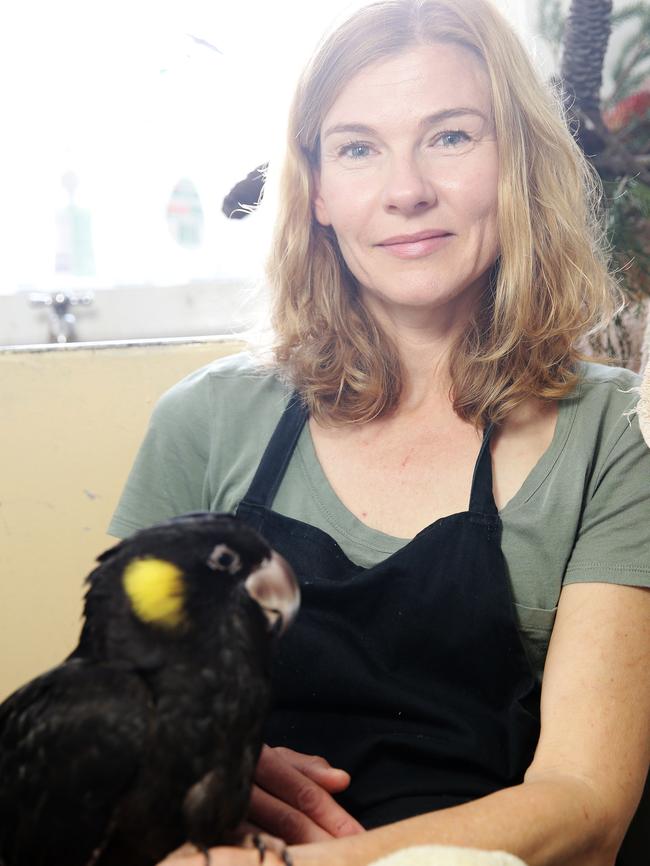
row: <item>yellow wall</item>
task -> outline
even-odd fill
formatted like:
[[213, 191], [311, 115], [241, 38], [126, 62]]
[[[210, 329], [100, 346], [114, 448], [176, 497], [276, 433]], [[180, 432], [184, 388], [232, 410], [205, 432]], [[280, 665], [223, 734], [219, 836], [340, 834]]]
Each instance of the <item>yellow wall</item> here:
[[73, 648], [78, 637], [83, 594], [83, 580], [92, 567], [95, 556], [115, 541], [104, 533], [157, 397], [178, 379], [215, 358], [238, 350], [243, 345], [227, 338], [194, 342], [55, 346], [36, 351], [0, 352], [0, 700], [28, 679], [57, 663]]

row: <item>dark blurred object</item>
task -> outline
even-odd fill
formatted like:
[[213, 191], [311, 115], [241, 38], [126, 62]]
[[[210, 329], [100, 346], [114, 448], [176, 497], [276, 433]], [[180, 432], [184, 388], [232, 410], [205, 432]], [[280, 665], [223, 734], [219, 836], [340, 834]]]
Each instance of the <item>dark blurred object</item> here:
[[223, 213], [230, 219], [242, 219], [249, 215], [262, 200], [268, 163], [263, 163], [250, 172], [246, 177], [234, 186], [224, 199], [222, 207]]
[[[631, 136], [622, 128], [632, 125], [628, 122], [634, 117], [636, 127], [643, 120], [638, 95], [648, 90], [650, 46], [650, 7], [645, 3], [634, 3], [612, 14], [612, 0], [572, 0], [568, 16], [562, 25], [544, 20], [546, 32], [542, 34], [546, 39], [562, 34], [561, 82], [565, 97], [569, 122], [576, 137], [604, 181], [618, 183], [624, 179], [633, 179], [646, 186], [650, 185], [650, 172], [648, 160], [650, 141], [647, 136]], [[611, 29], [632, 21], [635, 26], [613, 64], [614, 87], [611, 96], [601, 101], [602, 70]], [[611, 125], [610, 111], [618, 105], [622, 110]], [[637, 93], [633, 108], [626, 105], [626, 99]], [[561, 15], [561, 7], [557, 5], [555, 16]], [[622, 117], [627, 106], [627, 118]]]
[[585, 153], [590, 157], [605, 150], [605, 142], [599, 133], [600, 105], [600, 92], [602, 84], [602, 71], [611, 29], [612, 0], [573, 0], [564, 29], [561, 73], [569, 122], [573, 132]]
[[[641, 369], [650, 348], [650, 164], [650, 5], [646, 2], [630, 2], [612, 12], [612, 0], [573, 0], [566, 18], [561, 0], [549, 0], [538, 8], [538, 29], [562, 72], [553, 81], [563, 92], [569, 124], [578, 142], [602, 180], [612, 263], [625, 299], [625, 307], [619, 311], [605, 331], [590, 338], [591, 349], [597, 355], [608, 355], [622, 366]], [[620, 34], [614, 56], [609, 57], [612, 82], [610, 92], [601, 98], [602, 72], [608, 40], [612, 30]]]

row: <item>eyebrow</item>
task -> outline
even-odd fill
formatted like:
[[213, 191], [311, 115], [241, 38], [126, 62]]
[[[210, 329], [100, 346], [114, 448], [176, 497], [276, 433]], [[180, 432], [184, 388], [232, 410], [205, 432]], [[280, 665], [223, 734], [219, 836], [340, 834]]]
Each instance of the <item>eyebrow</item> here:
[[[442, 110], [426, 117], [419, 124], [419, 128], [425, 128], [439, 124], [442, 121], [459, 116], [474, 115], [479, 117], [486, 121], [487, 119], [483, 112], [476, 108], [470, 107], [456, 107]], [[340, 123], [327, 128], [322, 134], [322, 139], [324, 140], [331, 135], [339, 133], [355, 133], [369, 135], [375, 135], [377, 131], [372, 127], [364, 124], [356, 123]]]

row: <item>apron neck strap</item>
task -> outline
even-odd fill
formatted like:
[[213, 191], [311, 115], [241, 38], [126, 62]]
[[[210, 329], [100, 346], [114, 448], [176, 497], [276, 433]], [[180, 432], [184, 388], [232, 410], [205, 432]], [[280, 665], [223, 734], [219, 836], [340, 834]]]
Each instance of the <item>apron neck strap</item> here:
[[249, 488], [244, 498], [249, 503], [270, 508], [280, 485], [308, 415], [307, 410], [298, 392], [294, 392], [291, 396], [268, 444]]
[[490, 448], [490, 438], [494, 427], [494, 423], [489, 423], [484, 431], [482, 443], [474, 469], [470, 498], [469, 511], [492, 515], [498, 515], [493, 493], [493, 485], [492, 462]]

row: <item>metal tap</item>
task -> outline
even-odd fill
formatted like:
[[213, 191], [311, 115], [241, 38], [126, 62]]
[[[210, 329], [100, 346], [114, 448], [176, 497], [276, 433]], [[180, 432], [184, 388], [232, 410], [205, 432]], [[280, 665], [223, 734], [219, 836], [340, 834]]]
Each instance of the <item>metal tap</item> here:
[[67, 293], [63, 291], [58, 291], [53, 293], [41, 292], [34, 292], [29, 294], [28, 299], [30, 306], [38, 308], [47, 308], [48, 312], [49, 334], [49, 342], [62, 344], [77, 341], [76, 317], [70, 308], [79, 305], [90, 305], [93, 301], [93, 292], [86, 292], [81, 294]]

